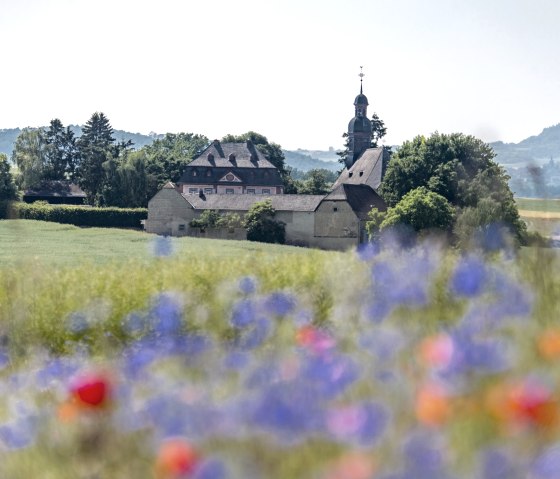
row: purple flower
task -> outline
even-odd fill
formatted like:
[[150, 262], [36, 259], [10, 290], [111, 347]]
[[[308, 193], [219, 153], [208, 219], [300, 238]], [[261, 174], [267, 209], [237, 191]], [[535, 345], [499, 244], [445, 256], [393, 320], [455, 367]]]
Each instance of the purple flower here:
[[240, 279], [239, 284], [239, 288], [243, 294], [248, 295], [253, 293], [257, 290], [257, 286], [258, 284], [256, 279], [252, 277], [247, 276]]
[[263, 305], [265, 310], [269, 313], [278, 316], [284, 316], [288, 314], [293, 311], [296, 305], [296, 299], [291, 295], [285, 293], [279, 292], [274, 292], [269, 295], [264, 301]]
[[193, 474], [193, 479], [226, 479], [227, 475], [225, 466], [222, 462], [215, 459], [206, 459], [199, 465], [198, 465]]
[[153, 321], [155, 332], [161, 335], [170, 335], [178, 332], [182, 324], [182, 319], [183, 307], [182, 303], [176, 295], [169, 293], [162, 293], [156, 297], [154, 305], [151, 310], [151, 314]]
[[371, 402], [331, 409], [327, 414], [326, 423], [329, 431], [336, 439], [351, 442], [355, 442], [362, 446], [371, 446], [379, 440], [389, 421], [389, 417], [385, 408], [377, 403]]
[[373, 242], [364, 243], [360, 244], [357, 248], [357, 254], [359, 259], [366, 262], [371, 260], [378, 255], [381, 251], [381, 244], [377, 241]]
[[319, 432], [323, 427], [324, 420], [322, 410], [316, 402], [316, 396], [311, 393], [304, 383], [298, 382], [294, 383], [277, 383], [264, 390], [255, 405], [251, 414], [251, 422], [256, 426], [275, 434], [281, 439], [293, 441], [304, 440], [306, 435]]
[[493, 448], [482, 451], [480, 460], [481, 466], [481, 479], [513, 479], [519, 476], [514, 465], [513, 465], [510, 457], [500, 450]]
[[450, 280], [450, 288], [451, 292], [459, 296], [470, 297], [475, 297], [481, 294], [485, 289], [488, 278], [486, 266], [482, 260], [474, 256], [468, 256], [460, 259]]
[[319, 356], [309, 357], [302, 367], [302, 380], [319, 395], [327, 399], [334, 397], [342, 393], [360, 377], [360, 370], [354, 361], [347, 356], [343, 355], [321, 355]]
[[0, 426], [0, 443], [7, 449], [19, 449], [27, 447], [34, 443], [37, 433], [37, 422], [35, 417], [25, 417], [17, 420], [17, 421]]
[[155, 236], [153, 243], [153, 252], [154, 256], [159, 257], [167, 257], [173, 254], [173, 246], [171, 238], [168, 236]]
[[249, 363], [251, 359], [251, 354], [244, 351], [235, 350], [237, 351], [233, 351], [226, 356], [224, 360], [224, 366], [229, 369], [240, 370], [246, 367]]
[[266, 318], [259, 318], [251, 327], [241, 331], [240, 335], [237, 341], [238, 347], [242, 349], [253, 349], [261, 345], [269, 336], [272, 330], [272, 325], [270, 320]]
[[530, 468], [531, 475], [530, 476], [531, 479], [558, 479], [560, 476], [560, 445], [558, 443], [548, 448], [536, 458]]
[[254, 304], [251, 300], [243, 299], [235, 304], [232, 310], [232, 314], [230, 322], [234, 327], [239, 328], [243, 328], [253, 323], [256, 319], [256, 309]]

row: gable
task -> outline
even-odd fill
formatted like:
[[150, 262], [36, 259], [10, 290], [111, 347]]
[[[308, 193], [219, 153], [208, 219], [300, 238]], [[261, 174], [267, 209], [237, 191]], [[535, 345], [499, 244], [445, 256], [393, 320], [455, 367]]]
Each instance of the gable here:
[[221, 182], [242, 182], [242, 180], [231, 171], [229, 171], [217, 181]]

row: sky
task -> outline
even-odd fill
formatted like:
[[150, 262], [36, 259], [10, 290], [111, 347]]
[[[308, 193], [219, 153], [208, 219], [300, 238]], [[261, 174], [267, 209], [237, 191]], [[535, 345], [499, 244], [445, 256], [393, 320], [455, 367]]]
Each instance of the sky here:
[[384, 143], [395, 146], [420, 134], [462, 132], [489, 141], [518, 142], [560, 121], [560, 0], [91, 0], [0, 0], [0, 128], [44, 126], [57, 117], [65, 124], [84, 124], [96, 110], [105, 113], [114, 128], [141, 133], [198, 132], [212, 139], [254, 130], [287, 149], [341, 149], [342, 135], [354, 113], [353, 101], [360, 89], [360, 65], [364, 70], [363, 87], [369, 101], [368, 116], [376, 112], [389, 129]]

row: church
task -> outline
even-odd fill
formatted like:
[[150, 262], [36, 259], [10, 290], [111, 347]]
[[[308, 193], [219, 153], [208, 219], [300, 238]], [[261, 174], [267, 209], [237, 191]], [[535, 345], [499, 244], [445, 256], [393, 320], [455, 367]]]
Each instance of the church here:
[[371, 148], [372, 138], [372, 123], [367, 117], [368, 98], [364, 95], [361, 81], [360, 92], [354, 102], [354, 116], [348, 124], [348, 154], [345, 160], [346, 167], [334, 184], [331, 192], [326, 195], [301, 195], [283, 194], [283, 185], [278, 171], [251, 142], [241, 143], [221, 143], [215, 140], [188, 165], [178, 184], [168, 183], [148, 202], [148, 217], [144, 224], [146, 232], [163, 235], [217, 238], [246, 239], [244, 229], [227, 229], [205, 230], [190, 226], [190, 222], [206, 210], [214, 210], [223, 213], [236, 213], [242, 217], [255, 202], [270, 199], [276, 212], [275, 220], [285, 222], [286, 244], [335, 250], [348, 250], [368, 240], [365, 225], [369, 211], [374, 207], [386, 211], [386, 205], [376, 191], [381, 184], [389, 159], [388, 153], [383, 147]]

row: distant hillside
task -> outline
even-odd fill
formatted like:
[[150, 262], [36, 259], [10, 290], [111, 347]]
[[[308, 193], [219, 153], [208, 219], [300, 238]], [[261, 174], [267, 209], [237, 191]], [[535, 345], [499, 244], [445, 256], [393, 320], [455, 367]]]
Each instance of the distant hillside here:
[[496, 159], [499, 163], [508, 165], [515, 164], [525, 164], [533, 162], [536, 160], [549, 160], [552, 158], [556, 159], [560, 158], [560, 123], [559, 124], [546, 128], [538, 135], [527, 138], [516, 144], [512, 143], [495, 142], [490, 144], [493, 148], [497, 155]]
[[[153, 133], [146, 135], [128, 132], [121, 130], [114, 130], [113, 135], [117, 141], [126, 141], [131, 140], [135, 146], [133, 147], [138, 149], [150, 144], [156, 139], [165, 137], [164, 135]], [[12, 129], [0, 129], [0, 153], [4, 153], [10, 157], [12, 153], [17, 136], [21, 133], [22, 129], [18, 128]], [[82, 127], [77, 125], [70, 125], [70, 127], [76, 136], [81, 136], [82, 132]]]
[[337, 160], [336, 152], [330, 150], [328, 151], [315, 151], [297, 149], [297, 151], [283, 150], [286, 160], [286, 164], [291, 167], [303, 171], [308, 171], [312, 169], [326, 169], [335, 172], [341, 169], [341, 165]]

